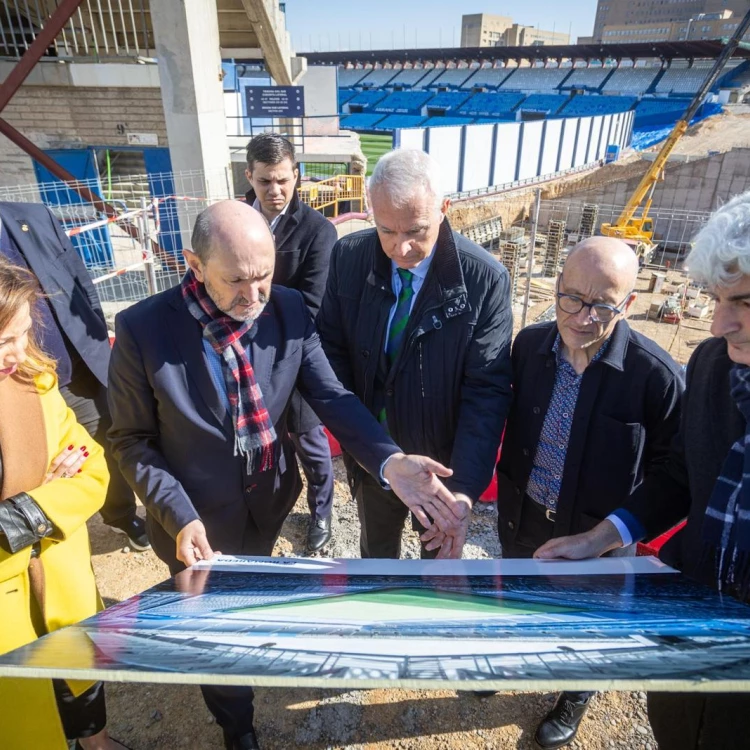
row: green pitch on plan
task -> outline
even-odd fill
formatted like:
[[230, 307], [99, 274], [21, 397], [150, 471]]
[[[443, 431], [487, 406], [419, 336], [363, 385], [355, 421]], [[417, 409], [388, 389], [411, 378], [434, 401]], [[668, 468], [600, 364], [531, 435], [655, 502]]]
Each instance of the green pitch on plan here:
[[313, 619], [361, 621], [396, 621], [434, 619], [475, 619], [478, 614], [497, 617], [539, 614], [549, 614], [574, 613], [574, 609], [565, 607], [446, 592], [425, 591], [403, 588], [350, 594], [234, 610], [235, 613], [257, 614], [274, 612], [288, 617]]

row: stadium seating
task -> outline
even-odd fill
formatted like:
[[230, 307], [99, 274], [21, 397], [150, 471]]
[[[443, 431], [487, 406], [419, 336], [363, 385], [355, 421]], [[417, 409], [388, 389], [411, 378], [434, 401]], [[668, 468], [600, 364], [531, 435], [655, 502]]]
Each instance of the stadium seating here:
[[615, 70], [610, 77], [602, 87], [602, 92], [612, 92], [628, 94], [639, 94], [646, 93], [652, 84], [656, 76], [659, 72], [659, 68], [652, 67], [648, 68], [643, 67], [639, 68], [627, 67], [623, 67]]
[[436, 116], [428, 118], [425, 122], [421, 123], [423, 127], [448, 126], [455, 126], [471, 124], [473, 123], [473, 119], [468, 117], [446, 116]]
[[381, 87], [385, 85], [401, 71], [399, 69], [389, 68], [380, 68], [371, 71], [368, 75], [359, 82], [359, 85], [369, 87]]
[[424, 104], [434, 96], [434, 93], [429, 91], [402, 91], [392, 93], [382, 100], [378, 104], [374, 111], [386, 113], [398, 113], [419, 114]]
[[475, 74], [462, 84], [461, 88], [470, 89], [473, 87], [482, 86], [489, 88], [497, 88], [510, 74], [513, 69], [503, 68], [483, 68], [478, 70]]
[[585, 116], [609, 114], [628, 111], [638, 100], [634, 97], [607, 96], [597, 95], [575, 96], [564, 108], [560, 113], [564, 116]]
[[373, 128], [375, 124], [384, 119], [384, 115], [379, 113], [358, 113], [350, 115], [341, 118], [339, 126], [343, 129], [360, 129], [365, 130]]
[[655, 89], [655, 93], [692, 94], [696, 93], [698, 89], [708, 75], [709, 70], [709, 66], [704, 66], [697, 63], [692, 67], [680, 66], [677, 62], [673, 62], [673, 66], [665, 71], [663, 76], [657, 83]]
[[556, 90], [571, 72], [571, 68], [540, 68], [516, 68], [506, 80], [498, 88], [505, 90], [532, 91], [537, 90]]
[[366, 70], [361, 68], [359, 69], [349, 69], [342, 67], [338, 67], [338, 84], [340, 88], [352, 87], [354, 86], [369, 73], [371, 69]]
[[432, 81], [429, 85], [432, 87], [439, 86], [460, 87], [470, 76], [474, 74], [475, 70], [467, 67], [453, 68], [445, 70], [442, 75]]
[[391, 130], [399, 128], [407, 128], [419, 126], [427, 119], [421, 115], [392, 114], [379, 121], [374, 128], [376, 130]]
[[418, 83], [413, 86], [413, 88], [424, 89], [431, 85], [434, 80], [445, 72], [446, 69], [443, 67], [438, 68], [431, 68], [427, 73], [423, 79], [420, 79]]
[[454, 110], [464, 103], [472, 95], [467, 91], [452, 91], [448, 92], [438, 92], [427, 104], [428, 110], [439, 109], [444, 109], [446, 112]]
[[340, 88], [338, 92], [339, 98], [339, 107], [341, 107], [359, 93], [357, 90], [353, 89]]
[[423, 68], [403, 69], [395, 78], [391, 80], [390, 85], [397, 85], [410, 87], [416, 85], [427, 73], [429, 69]]
[[552, 94], [532, 94], [522, 103], [518, 109], [524, 111], [546, 112], [550, 115], [555, 115], [569, 99], [568, 95]]
[[457, 110], [458, 115], [463, 115], [479, 117], [490, 117], [494, 115], [508, 115], [525, 98], [523, 94], [515, 93], [488, 93], [475, 94]]
[[364, 109], [372, 109], [375, 105], [386, 97], [388, 92], [380, 90], [370, 90], [359, 92], [351, 99], [346, 103], [346, 106], [357, 105], [361, 106]]
[[564, 83], [564, 88], [580, 88], [592, 90], [599, 90], [607, 77], [614, 69], [610, 67], [589, 67], [587, 68], [574, 68], [569, 76]]

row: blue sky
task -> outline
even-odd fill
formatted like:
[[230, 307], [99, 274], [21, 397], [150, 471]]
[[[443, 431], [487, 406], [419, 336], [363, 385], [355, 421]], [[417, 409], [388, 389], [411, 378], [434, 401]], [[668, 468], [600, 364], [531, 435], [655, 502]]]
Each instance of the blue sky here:
[[570, 28], [573, 41], [579, 36], [590, 35], [592, 31], [597, 0], [576, 0], [570, 3], [557, 0], [526, 0], [522, 3], [486, 0], [475, 5], [446, 0], [319, 0], [286, 0], [287, 29], [291, 32], [293, 48], [298, 51], [318, 51], [360, 49], [379, 49], [451, 46], [460, 46], [461, 15], [484, 12], [513, 17], [516, 22], [546, 29], [567, 32]]

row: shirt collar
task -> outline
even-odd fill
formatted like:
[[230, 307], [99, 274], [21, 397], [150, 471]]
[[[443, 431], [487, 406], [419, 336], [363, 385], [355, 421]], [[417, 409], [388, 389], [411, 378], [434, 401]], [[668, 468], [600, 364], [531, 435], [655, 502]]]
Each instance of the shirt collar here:
[[[572, 368], [572, 366], [568, 361], [563, 358], [562, 353], [561, 337], [559, 333], [557, 333], [552, 349], [552, 352], [555, 356], [558, 367], [563, 362]], [[589, 365], [597, 361], [603, 357], [607, 351], [612, 337], [606, 339], [589, 362]]]
[[[437, 242], [429, 256], [416, 267], [408, 270], [410, 270], [413, 275], [419, 277], [422, 282], [424, 282], [435, 254], [437, 246]], [[391, 262], [392, 277], [397, 275], [398, 266], [392, 261]]]
[[[272, 231], [282, 216], [286, 214], [291, 204], [291, 200], [274, 219], [269, 222]], [[252, 207], [258, 211], [262, 213], [261, 205], [259, 201], [256, 197], [253, 203]]]

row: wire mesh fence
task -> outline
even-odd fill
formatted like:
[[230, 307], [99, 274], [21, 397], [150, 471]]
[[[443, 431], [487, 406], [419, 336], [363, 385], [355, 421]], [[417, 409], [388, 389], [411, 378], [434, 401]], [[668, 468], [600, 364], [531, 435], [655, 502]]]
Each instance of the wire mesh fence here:
[[[100, 296], [107, 318], [111, 320], [119, 310], [177, 283], [186, 269], [182, 251], [190, 246], [190, 239], [196, 217], [210, 204], [235, 196], [231, 173], [229, 169], [208, 173], [201, 171], [139, 174], [113, 177], [104, 187], [100, 179], [80, 180], [73, 187], [61, 181], [0, 188], [0, 201], [45, 203], [61, 222], [90, 274]], [[325, 180], [304, 179], [299, 190], [301, 200], [329, 216], [355, 217], [352, 213], [365, 211], [364, 177], [355, 175], [338, 175]]]

